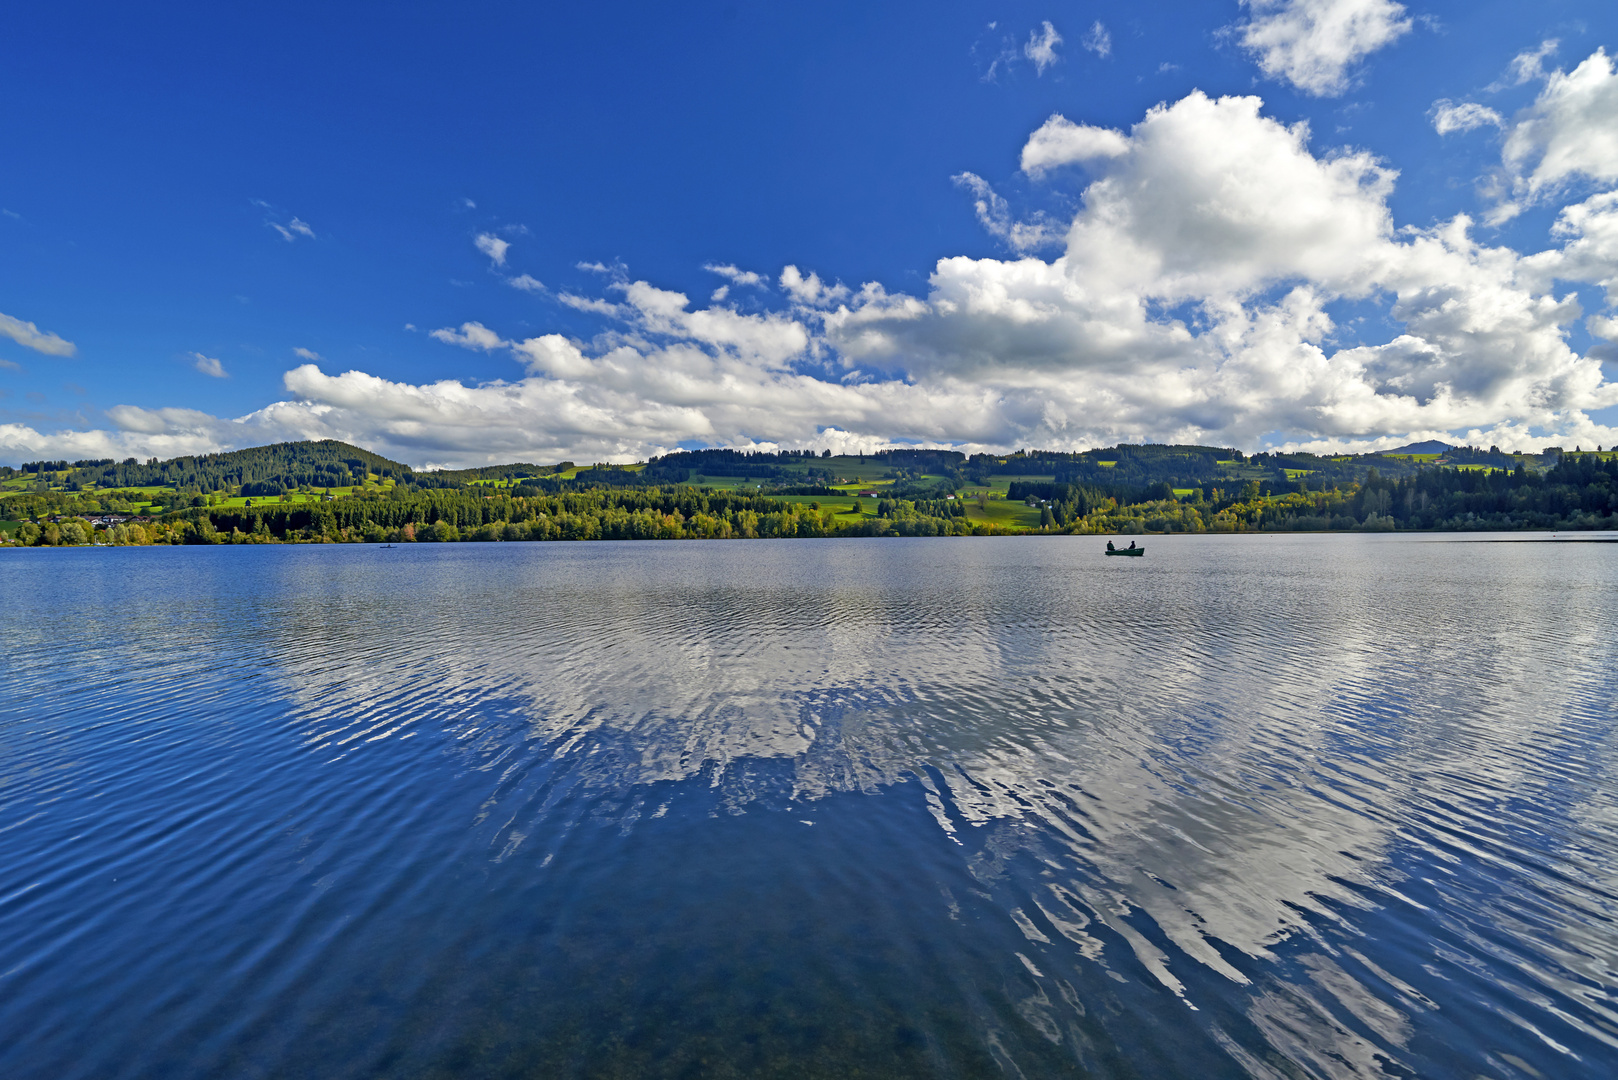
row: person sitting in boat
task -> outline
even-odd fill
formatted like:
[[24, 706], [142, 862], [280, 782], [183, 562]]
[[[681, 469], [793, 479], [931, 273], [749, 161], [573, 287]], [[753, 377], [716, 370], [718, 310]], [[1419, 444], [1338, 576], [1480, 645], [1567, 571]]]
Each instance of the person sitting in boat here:
[[1136, 542], [1132, 540], [1128, 548], [1132, 550], [1136, 548]]
[[1116, 549], [1112, 541], [1108, 541], [1107, 546], [1107, 551], [1112, 551]]

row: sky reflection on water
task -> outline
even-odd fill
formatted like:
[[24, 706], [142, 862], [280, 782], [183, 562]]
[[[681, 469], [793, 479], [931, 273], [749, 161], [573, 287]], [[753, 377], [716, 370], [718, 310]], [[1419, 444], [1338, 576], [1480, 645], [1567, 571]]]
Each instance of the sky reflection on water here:
[[10, 553], [1, 563], [10, 651], [0, 729], [0, 1068], [16, 1076], [717, 1075], [1608, 1076], [1618, 1064], [1618, 900], [1614, 887], [1614, 547], [1466, 543], [1455, 537], [1154, 538], [1147, 560], [1104, 560], [1087, 540], [836, 541]]

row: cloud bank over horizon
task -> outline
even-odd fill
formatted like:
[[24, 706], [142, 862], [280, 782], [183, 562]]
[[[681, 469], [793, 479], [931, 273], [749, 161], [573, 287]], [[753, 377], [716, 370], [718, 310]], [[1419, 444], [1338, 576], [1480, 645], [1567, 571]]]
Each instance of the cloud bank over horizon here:
[[[1399, 165], [1348, 145], [1315, 150], [1309, 125], [1276, 120], [1259, 96], [1188, 94], [1150, 109], [1126, 131], [1053, 115], [1024, 140], [1018, 183], [1068, 197], [1072, 215], [1021, 214], [981, 176], [960, 174], [985, 228], [1005, 245], [1005, 258], [941, 257], [920, 291], [892, 291], [875, 281], [853, 287], [790, 264], [773, 273], [711, 262], [718, 286], [704, 302], [610, 267], [595, 294], [525, 290], [602, 321], [595, 336], [523, 335], [475, 320], [428, 331], [442, 346], [509, 358], [511, 377], [470, 384], [454, 379], [415, 384], [359, 370], [330, 373], [313, 351], [282, 377], [288, 398], [232, 419], [188, 409], [109, 408], [106, 427], [45, 432], [25, 423], [0, 423], [0, 459], [174, 456], [298, 438], [340, 438], [420, 466], [458, 466], [517, 460], [628, 461], [692, 445], [870, 450], [889, 445], [1074, 449], [1125, 442], [1191, 442], [1244, 448], [1371, 449], [1431, 438], [1513, 448], [1618, 442], [1618, 431], [1588, 415], [1618, 404], [1618, 387], [1601, 372], [1618, 336], [1618, 67], [1601, 48], [1567, 71], [1518, 63], [1541, 88], [1514, 117], [1477, 102], [1436, 101], [1429, 114], [1440, 137], [1500, 139], [1482, 224], [1463, 213], [1423, 227], [1394, 220]], [[1341, 94], [1358, 62], [1411, 30], [1402, 6], [1383, 0], [1253, 0], [1240, 41], [1267, 74], [1315, 95]], [[1480, 231], [1534, 207], [1556, 208], [1543, 248], [1526, 253], [1480, 239]], [[46, 355], [70, 356], [74, 346], [19, 319], [0, 315], [0, 332]], [[474, 246], [500, 271], [520, 243], [478, 232]], [[1605, 307], [1587, 313], [1574, 286], [1604, 290]], [[223, 378], [221, 361], [196, 354], [197, 371]], [[1045, 22], [1041, 57], [1062, 40]], [[1569, 343], [1577, 331], [1597, 342], [1582, 354]]]

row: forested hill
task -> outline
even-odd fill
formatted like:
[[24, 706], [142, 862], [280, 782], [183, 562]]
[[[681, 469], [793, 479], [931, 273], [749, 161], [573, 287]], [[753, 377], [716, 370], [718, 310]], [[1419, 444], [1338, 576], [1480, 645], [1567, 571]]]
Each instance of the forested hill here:
[[[421, 486], [421, 478], [411, 467], [337, 440], [282, 443], [216, 454], [180, 457], [162, 461], [152, 458], [142, 462], [132, 457], [120, 462], [113, 459], [29, 462], [16, 471], [38, 474], [57, 474], [64, 489], [71, 491], [94, 487], [110, 489], [159, 487], [206, 492], [239, 489], [246, 496], [275, 496], [292, 489], [345, 487], [364, 483], [368, 473], [381, 480], [391, 479], [409, 486]], [[427, 486], [443, 486], [436, 479]]]
[[323, 539], [502, 537], [572, 538], [801, 536], [1392, 529], [1618, 529], [1618, 451], [1548, 448], [1536, 455], [1470, 447], [1416, 446], [1374, 455], [1244, 454], [1230, 447], [1130, 445], [1080, 452], [1021, 451], [1004, 455], [967, 455], [953, 451], [897, 449], [862, 455], [717, 449], [682, 451], [630, 465], [514, 464], [450, 471], [423, 471], [330, 439], [159, 461], [59, 461], [0, 468], [0, 543], [295, 541]]
[[639, 487], [738, 481], [809, 488], [877, 478], [911, 483], [949, 481], [955, 487], [994, 484], [999, 477], [1046, 478], [1055, 483], [1100, 486], [1114, 494], [1166, 485], [1173, 489], [1261, 480], [1278, 487], [1303, 475], [1314, 485], [1358, 483], [1375, 467], [1382, 476], [1407, 476], [1428, 467], [1549, 468], [1561, 457], [1560, 447], [1529, 455], [1433, 443], [1380, 454], [1322, 456], [1274, 453], [1245, 454], [1233, 448], [1190, 445], [1128, 444], [1079, 452], [1025, 451], [1001, 455], [900, 448], [863, 455], [832, 456], [830, 451], [746, 451], [722, 448], [679, 451], [632, 465], [580, 467], [569, 461], [549, 465], [517, 463], [452, 470], [423, 471], [338, 440], [282, 443], [222, 453], [140, 461], [134, 458], [28, 462], [19, 468], [0, 466], [0, 477], [14, 490], [23, 482], [37, 492], [161, 488], [196, 494], [228, 492], [247, 497], [274, 497], [284, 492], [360, 488], [368, 483], [410, 489], [525, 485], [551, 493], [603, 486]]

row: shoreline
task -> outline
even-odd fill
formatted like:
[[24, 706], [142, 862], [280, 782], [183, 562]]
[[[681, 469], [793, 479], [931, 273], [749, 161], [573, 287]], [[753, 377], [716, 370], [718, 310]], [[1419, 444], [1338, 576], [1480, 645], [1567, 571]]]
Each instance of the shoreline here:
[[739, 541], [758, 540], [837, 540], [1037, 538], [1093, 539], [1099, 541], [1126, 539], [1138, 541], [1187, 537], [1362, 536], [1454, 537], [1459, 543], [1510, 544], [1618, 544], [1618, 534], [1601, 528], [1584, 531], [1560, 530], [1544, 536], [1545, 530], [1520, 530], [1528, 535], [1510, 535], [1512, 530], [1409, 529], [1405, 530], [1264, 530], [1144, 533], [1075, 533], [1028, 531], [922, 536], [904, 536], [899, 534], [798, 536], [708, 537], [605, 537], [570, 539], [516, 539], [463, 537], [450, 540], [424, 539], [374, 541], [362, 539], [265, 539], [248, 535], [238, 540], [126, 543], [40, 544], [0, 543], [0, 550], [230, 547], [291, 546], [340, 546], [384, 548], [431, 547], [497, 543], [522, 544]]

